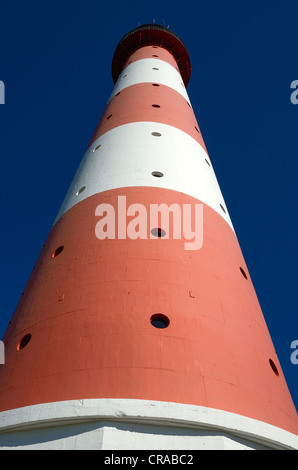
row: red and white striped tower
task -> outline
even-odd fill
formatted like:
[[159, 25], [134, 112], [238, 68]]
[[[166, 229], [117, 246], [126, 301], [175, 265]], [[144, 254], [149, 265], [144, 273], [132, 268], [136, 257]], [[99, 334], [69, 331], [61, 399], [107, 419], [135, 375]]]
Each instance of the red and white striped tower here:
[[[185, 88], [190, 78], [190, 59], [184, 44], [174, 33], [159, 25], [144, 25], [130, 32], [118, 43], [113, 60], [112, 71], [115, 87], [68, 192], [4, 337], [6, 363], [0, 367], [0, 443], [3, 448], [163, 449], [210, 448], [298, 448], [298, 425], [297, 416], [222, 195]], [[133, 204], [142, 204], [150, 214], [151, 204], [178, 205], [203, 204], [203, 246], [199, 249], [185, 250], [185, 240], [170, 236], [168, 227], [148, 225], [148, 237], [132, 239], [117, 231], [123, 217], [118, 204], [120, 200], [123, 210]], [[100, 218], [97, 209], [100, 204], [108, 204], [116, 209], [116, 237], [99, 240], [94, 229]]]

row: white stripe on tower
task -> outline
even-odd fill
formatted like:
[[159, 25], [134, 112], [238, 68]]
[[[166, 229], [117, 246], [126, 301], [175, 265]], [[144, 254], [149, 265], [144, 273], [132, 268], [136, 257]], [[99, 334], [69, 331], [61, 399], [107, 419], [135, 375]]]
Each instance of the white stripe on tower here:
[[[205, 151], [198, 142], [186, 133], [175, 127], [159, 123], [141, 121], [122, 125], [110, 130], [94, 141], [87, 151], [75, 176], [56, 220], [74, 205], [86, 198], [98, 193], [113, 189], [137, 186], [148, 187], [154, 186], [181, 192], [195, 198], [211, 207], [232, 226], [228, 212], [209, 158]], [[164, 176], [157, 178], [151, 174], [157, 171]], [[116, 113], [114, 119], [118, 119]]]
[[[125, 67], [118, 79], [113, 91], [110, 99], [125, 88], [141, 83], [156, 83], [167, 86], [171, 88], [180, 94], [189, 102], [189, 98], [181, 76], [178, 70], [168, 63], [161, 59], [149, 59], [141, 59]], [[153, 52], [151, 47], [146, 50]]]

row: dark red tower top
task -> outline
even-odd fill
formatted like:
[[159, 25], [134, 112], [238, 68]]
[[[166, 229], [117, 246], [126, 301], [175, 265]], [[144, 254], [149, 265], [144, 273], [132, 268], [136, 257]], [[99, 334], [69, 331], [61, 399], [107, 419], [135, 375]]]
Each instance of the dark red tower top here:
[[146, 24], [134, 29], [124, 36], [118, 44], [113, 57], [112, 66], [112, 76], [115, 84], [122, 70], [125, 63], [131, 54], [141, 47], [152, 45], [160, 46], [168, 50], [174, 57], [177, 63], [186, 88], [190, 80], [191, 68], [189, 55], [185, 45], [177, 35], [164, 26], [153, 24]]

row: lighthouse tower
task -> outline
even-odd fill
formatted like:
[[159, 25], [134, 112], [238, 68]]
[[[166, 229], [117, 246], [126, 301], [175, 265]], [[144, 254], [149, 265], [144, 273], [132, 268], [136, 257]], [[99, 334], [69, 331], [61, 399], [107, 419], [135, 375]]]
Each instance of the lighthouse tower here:
[[261, 310], [223, 197], [186, 90], [190, 77], [190, 59], [186, 48], [178, 36], [165, 27], [153, 24], [142, 26], [128, 33], [118, 44], [112, 61], [112, 74], [115, 86], [4, 336], [5, 364], [0, 365], [0, 447], [7, 449], [298, 449], [298, 421], [296, 412]]

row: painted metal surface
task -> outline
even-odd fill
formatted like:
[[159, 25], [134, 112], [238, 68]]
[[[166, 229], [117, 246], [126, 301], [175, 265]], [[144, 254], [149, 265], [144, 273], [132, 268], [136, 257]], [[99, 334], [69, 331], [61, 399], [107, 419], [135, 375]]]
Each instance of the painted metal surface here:
[[[161, 188], [137, 188], [118, 189], [100, 193], [85, 199], [65, 213], [54, 226], [6, 334], [5, 338], [7, 363], [1, 372], [1, 410], [38, 403], [85, 398], [133, 398], [177, 402], [208, 406], [240, 414], [279, 426], [292, 432], [296, 430], [296, 414], [250, 278], [237, 239], [229, 224], [212, 209], [204, 204], [204, 243], [200, 250], [187, 252], [184, 248], [183, 240], [157, 238], [144, 240], [99, 240], [95, 237], [96, 207], [103, 202], [116, 207], [118, 195], [127, 195], [127, 205], [140, 201], [146, 208], [153, 203], [193, 203], [198, 201], [182, 193]], [[154, 329], [149, 320], [154, 313], [162, 313], [171, 320], [167, 329]], [[20, 340], [28, 333], [32, 335], [31, 342], [21, 350], [16, 349]], [[273, 360], [278, 370], [278, 377], [270, 367], [269, 359]], [[65, 247], [56, 257], [52, 256], [60, 246]], [[245, 279], [240, 268], [247, 274]]]
[[[277, 357], [246, 265], [194, 114], [172, 55], [168, 50], [159, 51], [159, 57], [151, 58], [154, 49], [151, 44], [122, 59], [124, 68], [118, 72], [115, 88], [83, 158], [4, 337], [6, 364], [0, 370], [0, 412], [40, 404], [90, 399], [115, 399], [144, 400], [191, 405], [224, 411], [262, 422], [295, 434], [298, 430], [297, 414]], [[100, 240], [96, 237], [96, 226], [99, 218], [95, 209], [101, 204], [109, 204], [116, 209], [120, 198], [125, 196], [127, 205], [140, 204], [150, 213], [151, 204], [203, 205], [203, 246], [190, 252], [185, 249], [185, 240], [162, 237], [152, 238], [148, 223], [146, 239], [122, 237]], [[169, 320], [166, 328], [156, 328], [150, 321], [158, 313]], [[149, 65], [159, 65], [154, 81]], [[115, 229], [118, 234], [119, 218], [115, 217]]]

